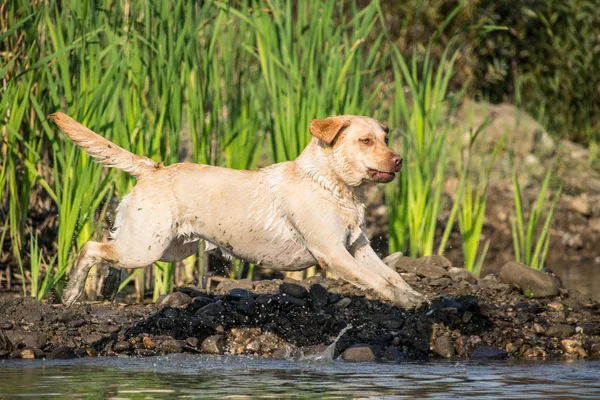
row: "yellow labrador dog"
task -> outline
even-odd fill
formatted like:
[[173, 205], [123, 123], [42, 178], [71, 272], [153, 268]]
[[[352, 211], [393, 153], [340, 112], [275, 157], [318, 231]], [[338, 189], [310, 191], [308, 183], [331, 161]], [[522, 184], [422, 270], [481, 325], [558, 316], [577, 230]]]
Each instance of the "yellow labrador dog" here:
[[351, 115], [337, 116], [311, 122], [310, 129], [313, 139], [296, 161], [278, 163], [255, 171], [236, 170], [190, 163], [162, 166], [148, 158], [133, 154], [103, 138], [64, 114], [55, 112], [50, 118], [81, 148], [107, 166], [119, 168], [137, 178], [137, 184], [123, 199], [118, 207], [115, 225], [108, 243], [87, 242], [76, 261], [63, 294], [63, 301], [68, 307], [81, 295], [89, 269], [99, 263], [122, 268], [142, 268], [159, 261], [180, 261], [196, 252], [199, 240], [205, 240], [207, 247], [267, 268], [285, 271], [302, 270], [317, 264], [349, 282], [376, 290], [386, 299], [404, 308], [418, 307], [427, 300], [415, 291], [393, 270], [383, 263], [372, 249], [366, 234], [364, 218], [365, 189], [374, 184], [391, 182], [402, 167], [402, 158], [387, 147], [387, 127], [372, 118]]

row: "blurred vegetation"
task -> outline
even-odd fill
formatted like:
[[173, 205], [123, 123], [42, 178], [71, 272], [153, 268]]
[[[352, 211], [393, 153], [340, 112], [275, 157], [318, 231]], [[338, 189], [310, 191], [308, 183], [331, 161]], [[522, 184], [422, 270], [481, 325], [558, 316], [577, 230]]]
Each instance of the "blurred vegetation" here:
[[[464, 0], [409, 0], [403, 1], [381, 0], [389, 36], [407, 53], [415, 49], [422, 53], [430, 42], [433, 54], [441, 55], [450, 39], [457, 36], [461, 56], [456, 63], [455, 87], [469, 80], [469, 95], [482, 97], [491, 102], [515, 102], [544, 124], [552, 135], [586, 143], [600, 139], [600, 29], [600, 4], [594, 0]], [[485, 25], [506, 27], [506, 29], [489, 31], [477, 28]]]

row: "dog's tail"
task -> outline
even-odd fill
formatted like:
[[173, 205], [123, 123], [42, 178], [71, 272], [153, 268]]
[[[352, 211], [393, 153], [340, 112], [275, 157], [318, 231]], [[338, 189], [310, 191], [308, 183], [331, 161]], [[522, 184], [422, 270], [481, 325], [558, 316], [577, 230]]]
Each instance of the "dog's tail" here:
[[63, 113], [58, 112], [50, 115], [50, 119], [54, 121], [59, 127], [74, 143], [100, 162], [109, 167], [114, 167], [122, 170], [137, 178], [139, 178], [148, 172], [159, 168], [159, 164], [147, 157], [136, 155], [120, 147], [90, 130], [70, 117]]

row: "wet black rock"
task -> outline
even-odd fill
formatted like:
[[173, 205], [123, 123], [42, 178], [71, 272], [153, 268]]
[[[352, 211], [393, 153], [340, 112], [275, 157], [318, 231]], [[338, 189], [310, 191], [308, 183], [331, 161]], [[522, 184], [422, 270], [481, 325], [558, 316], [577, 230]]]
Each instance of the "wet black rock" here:
[[328, 304], [329, 298], [327, 290], [319, 284], [312, 284], [309, 291], [311, 301], [314, 309], [316, 310], [320, 310]]
[[489, 346], [484, 345], [477, 348], [471, 352], [470, 357], [472, 360], [493, 359], [503, 359], [509, 356], [507, 352], [501, 349], [495, 347]]
[[198, 316], [216, 316], [221, 315], [225, 311], [225, 307], [220, 303], [218, 302], [214, 302], [216, 303], [211, 303], [201, 308], [197, 311], [195, 315]]
[[247, 314], [249, 314], [253, 313], [256, 309], [256, 301], [251, 297], [247, 298], [243, 298], [238, 302], [237, 306], [237, 310]]
[[206, 295], [206, 291], [201, 289], [189, 286], [185, 286], [187, 287], [182, 287], [177, 289], [177, 291], [184, 293], [194, 299], [197, 297], [204, 296]]
[[573, 326], [565, 324], [558, 324], [548, 327], [545, 331], [545, 336], [549, 337], [553, 337], [562, 338], [571, 336], [575, 333], [575, 329]]
[[505, 264], [501, 269], [499, 273], [502, 280], [508, 284], [517, 287], [527, 296], [538, 298], [554, 296], [558, 295], [561, 285], [559, 280], [555, 277], [542, 271], [535, 270], [519, 262], [513, 261]]
[[307, 304], [307, 300], [303, 298], [299, 298], [292, 296], [288, 295], [284, 295], [283, 297], [286, 304], [290, 304], [294, 306], [303, 307]]
[[157, 306], [161, 307], [184, 308], [188, 306], [192, 302], [192, 298], [187, 294], [181, 291], [177, 291], [169, 294], [163, 297], [156, 302]]
[[399, 351], [396, 347], [392, 346], [388, 346], [384, 352], [381, 358], [383, 361], [387, 361], [400, 362], [407, 361], [409, 358], [408, 354], [404, 352]]
[[345, 361], [354, 362], [358, 362], [375, 361], [376, 359], [375, 353], [373, 348], [369, 345], [365, 344], [356, 344], [346, 348], [340, 357]]
[[279, 288], [280, 293], [293, 297], [301, 299], [305, 298], [308, 294], [308, 291], [302, 286], [297, 284], [286, 282], [282, 282]]
[[434, 352], [440, 356], [446, 358], [453, 358], [456, 354], [455, 349], [451, 339], [447, 336], [440, 336], [435, 340], [434, 347]]
[[52, 350], [52, 352], [46, 357], [51, 360], [62, 359], [72, 359], [77, 357], [75, 352], [73, 348], [68, 346], [60, 345], [56, 347]]

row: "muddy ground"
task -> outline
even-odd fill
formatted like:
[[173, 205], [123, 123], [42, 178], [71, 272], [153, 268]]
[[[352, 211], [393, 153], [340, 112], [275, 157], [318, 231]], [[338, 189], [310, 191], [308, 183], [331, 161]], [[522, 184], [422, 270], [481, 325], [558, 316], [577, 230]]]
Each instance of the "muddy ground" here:
[[475, 359], [524, 358], [560, 359], [600, 358], [600, 304], [575, 291], [559, 288], [560, 282], [542, 272], [535, 278], [550, 281], [552, 294], [542, 293], [543, 288], [535, 289], [542, 297], [538, 298], [529, 289], [517, 288], [510, 276], [510, 285], [503, 280], [502, 272], [477, 280], [463, 269], [453, 268], [447, 260], [438, 256], [416, 260], [401, 258], [408, 266], [396, 267], [411, 285], [428, 297], [432, 304], [419, 310], [407, 312], [381, 300], [370, 290], [364, 291], [343, 281], [315, 276], [306, 280], [224, 281], [211, 293], [193, 287], [184, 287], [153, 304], [78, 303], [71, 308], [38, 302], [30, 298], [0, 298], [0, 358], [63, 358], [109, 356], [147, 356], [178, 352], [275, 357], [298, 357], [322, 353], [343, 329], [351, 326], [336, 344], [335, 355], [347, 361], [365, 361], [378, 360], [392, 362], [438, 358]]

